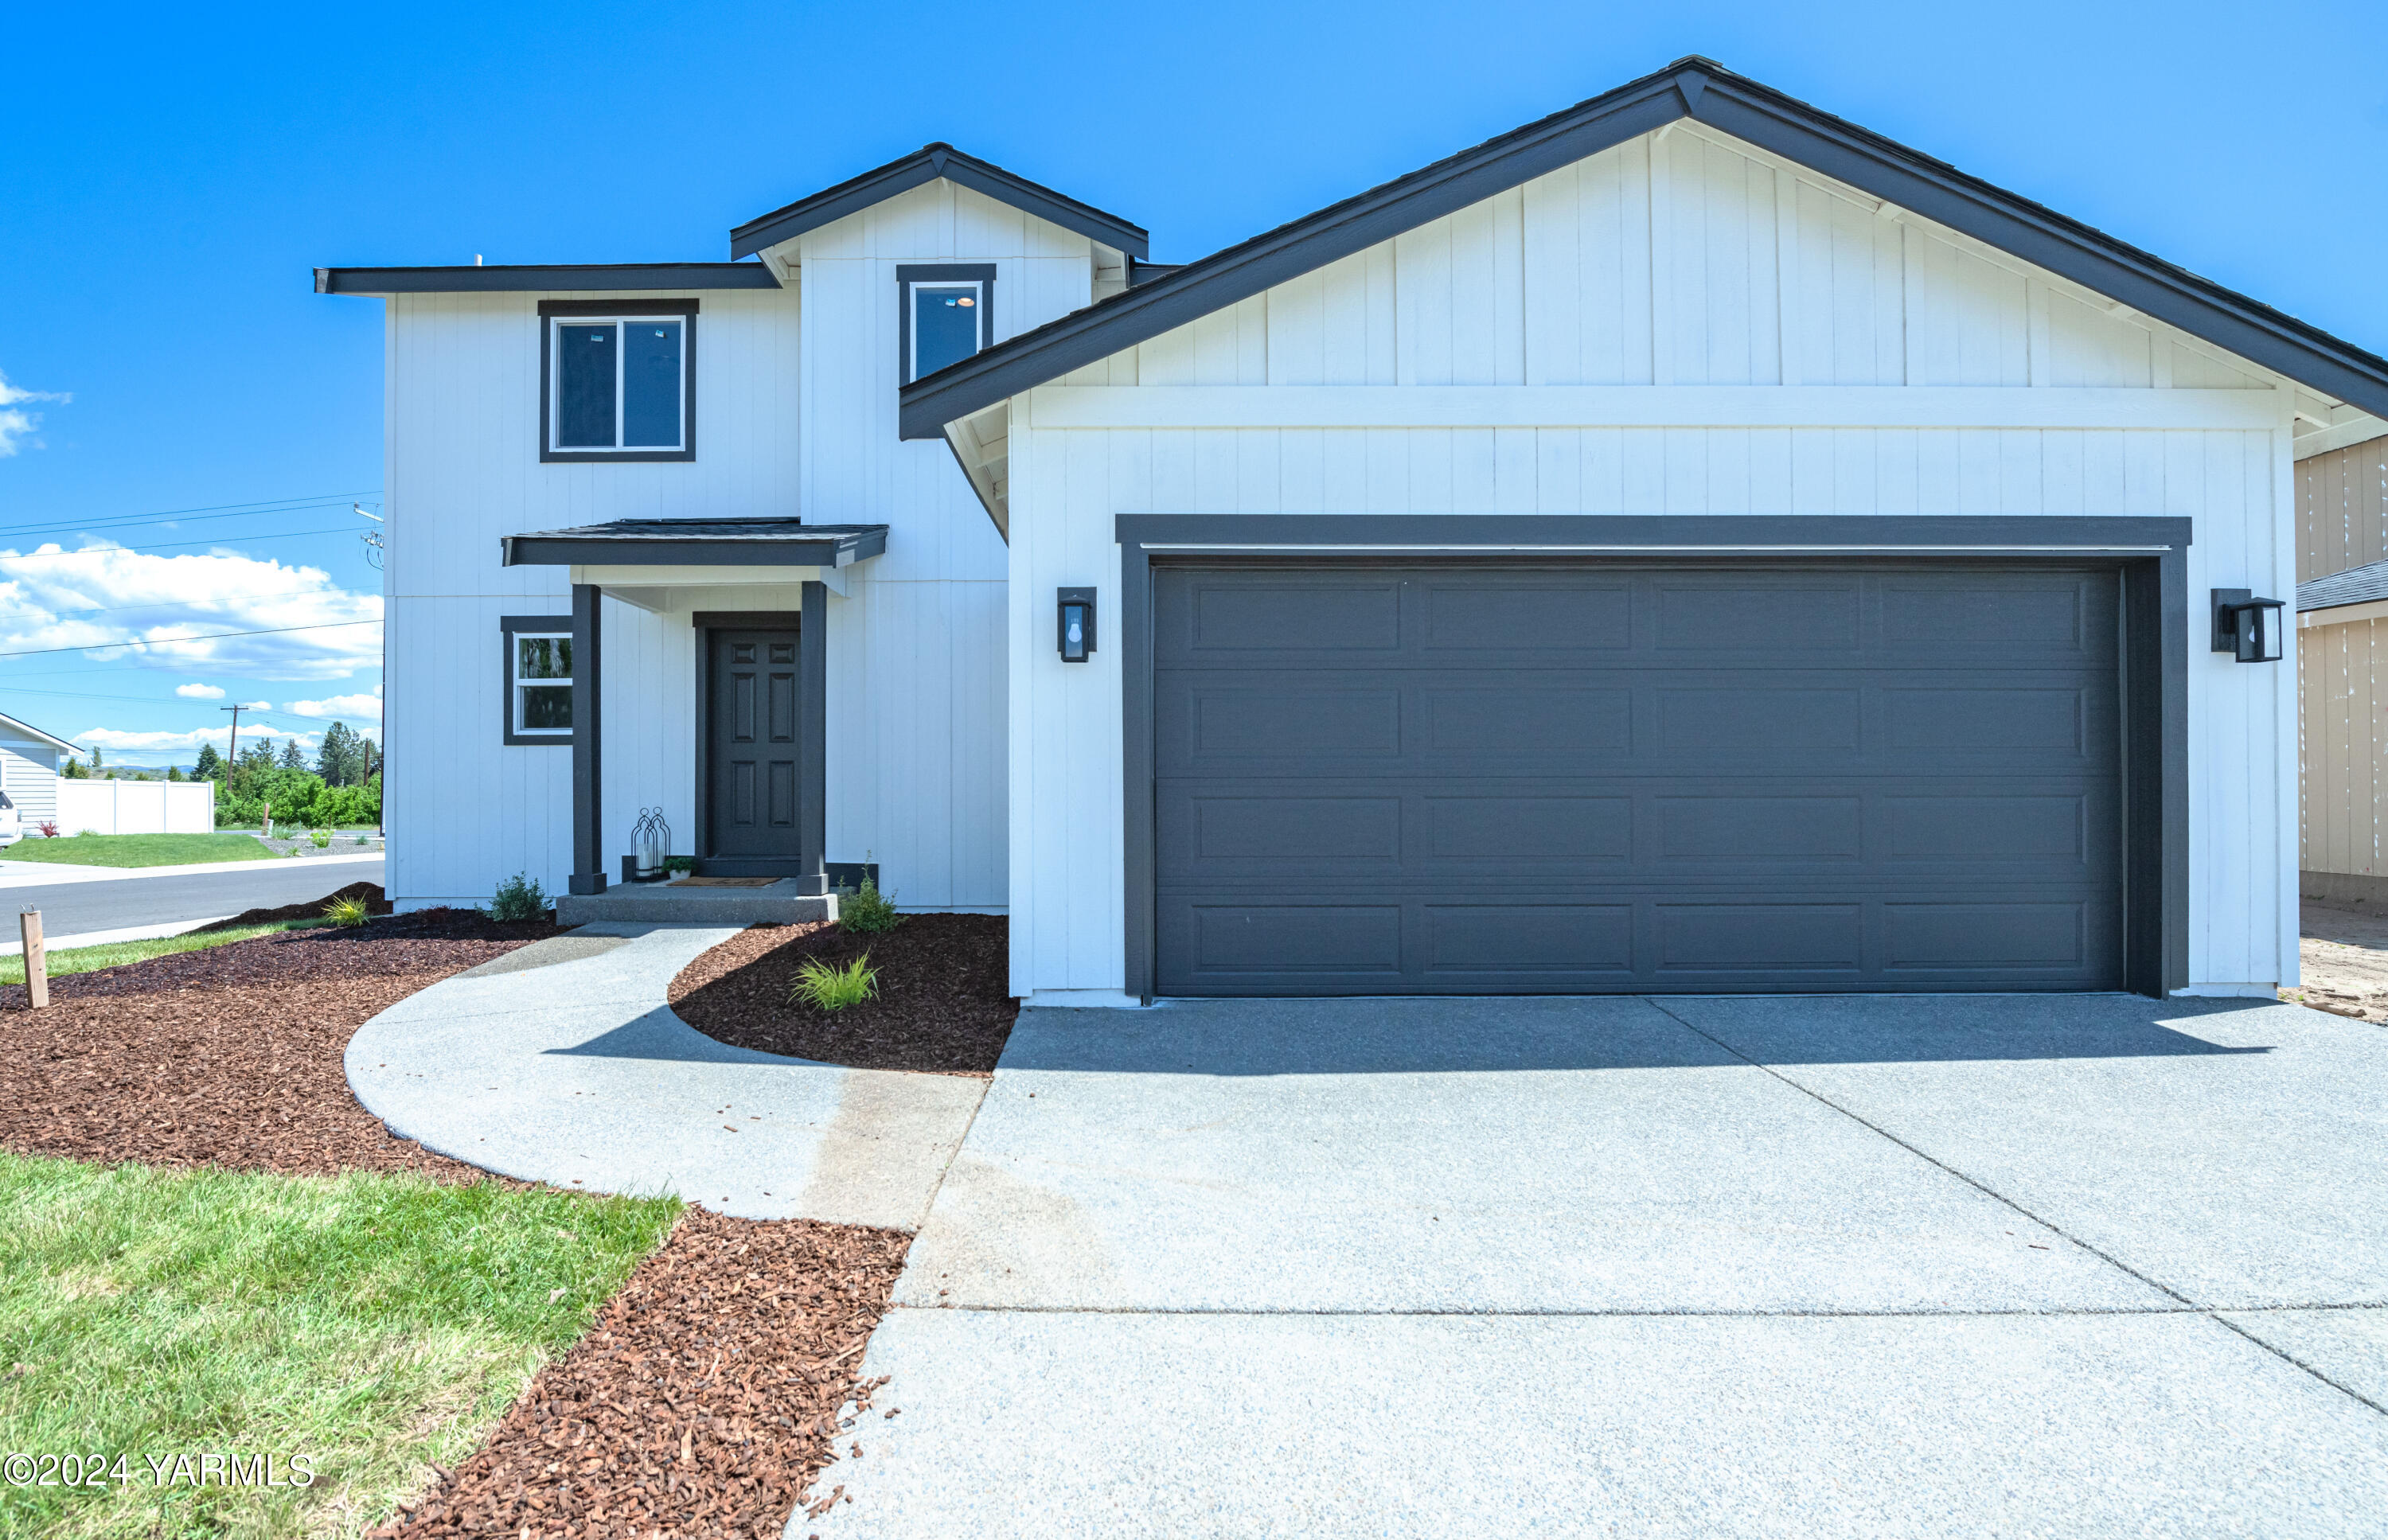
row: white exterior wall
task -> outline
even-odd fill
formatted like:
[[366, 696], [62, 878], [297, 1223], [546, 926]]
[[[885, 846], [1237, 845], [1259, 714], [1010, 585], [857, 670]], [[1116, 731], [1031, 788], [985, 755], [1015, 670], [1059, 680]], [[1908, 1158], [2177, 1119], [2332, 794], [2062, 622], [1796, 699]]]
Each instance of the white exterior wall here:
[[[912, 908], [1001, 909], [1007, 901], [1003, 543], [945, 448], [897, 439], [897, 262], [996, 262], [996, 335], [1005, 337], [1088, 302], [1093, 252], [1087, 241], [946, 183], [934, 183], [817, 231], [772, 255], [801, 263], [800, 278], [781, 291], [701, 291], [696, 328], [696, 460], [685, 463], [553, 464], [539, 461], [539, 293], [399, 296], [388, 301], [387, 371], [389, 884], [401, 905], [479, 902], [518, 870], [562, 892], [571, 866], [569, 747], [506, 747], [500, 616], [569, 613], [569, 575], [564, 568], [499, 566], [501, 536], [630, 517], [796, 515], [814, 524], [888, 523], [887, 553], [845, 571], [849, 595], [828, 597], [827, 857], [881, 862], [883, 882]], [[614, 876], [639, 808], [661, 804], [683, 854], [695, 837], [693, 610], [797, 609], [796, 587], [672, 587], [659, 614], [609, 599], [603, 610], [605, 871]]]
[[58, 771], [63, 752], [46, 741], [0, 729], [0, 790], [5, 790], [19, 809], [21, 827], [31, 833], [42, 823], [57, 819]]
[[[2293, 590], [2291, 393], [2270, 375], [2008, 258], [1695, 125], [1679, 123], [1367, 250], [1012, 400], [1010, 420], [1012, 718], [1013, 992], [1101, 999], [1124, 986], [1119, 650], [1065, 667], [1054, 656], [1049, 595], [1056, 586], [1095, 584], [1113, 614], [1121, 573], [1111, 521], [1119, 513], [1607, 513], [2159, 514], [2190, 516], [2190, 975], [2193, 988], [2261, 991], [2296, 979], [2295, 666], [2245, 667], [2205, 650], [2203, 596], [2213, 585]], [[2248, 426], [2188, 430], [1930, 427], [1039, 427], [1040, 420], [1086, 421], [1072, 387], [1210, 385], [1772, 385], [2115, 387], [2149, 391], [2155, 423], [2166, 388], [2252, 390]]]

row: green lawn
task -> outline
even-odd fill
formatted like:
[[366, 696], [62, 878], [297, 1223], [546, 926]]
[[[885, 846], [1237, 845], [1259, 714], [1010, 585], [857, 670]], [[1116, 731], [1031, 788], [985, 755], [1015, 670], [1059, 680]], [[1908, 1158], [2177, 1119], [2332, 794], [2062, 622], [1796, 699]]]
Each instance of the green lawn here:
[[[46, 953], [46, 974], [53, 978], [133, 963], [166, 954], [206, 949], [286, 930], [315, 928], [329, 923], [321, 919], [302, 919], [137, 940], [117, 942]], [[0, 956], [0, 985], [21, 984], [26, 980], [21, 954]]]
[[[0, 1536], [72, 1540], [101, 1536], [351, 1536], [388, 1517], [395, 1500], [423, 1485], [428, 1460], [451, 1465], [471, 1450], [542, 1363], [576, 1340], [641, 1258], [663, 1241], [679, 1205], [356, 1173], [331, 1180], [91, 1165], [0, 1155], [0, 1452], [95, 1456], [134, 1479], [82, 1487], [0, 1484]], [[273, 1457], [272, 1475], [286, 1481], [301, 1455], [315, 1474], [311, 1485], [235, 1485], [172, 1480], [180, 1454], [199, 1472], [202, 1456]], [[170, 1484], [152, 1479], [150, 1457], [159, 1458]]]
[[28, 839], [0, 850], [0, 860], [121, 867], [136, 867], [272, 858], [273, 852], [250, 834], [234, 832], [124, 835], [70, 835], [56, 839]]

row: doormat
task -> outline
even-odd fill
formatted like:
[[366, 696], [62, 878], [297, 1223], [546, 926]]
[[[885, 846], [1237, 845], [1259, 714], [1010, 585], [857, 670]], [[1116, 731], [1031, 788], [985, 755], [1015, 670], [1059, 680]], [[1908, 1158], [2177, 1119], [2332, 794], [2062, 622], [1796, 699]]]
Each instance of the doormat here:
[[689, 876], [672, 882], [669, 886], [737, 888], [757, 888], [770, 886], [782, 879], [769, 877], [715, 877]]

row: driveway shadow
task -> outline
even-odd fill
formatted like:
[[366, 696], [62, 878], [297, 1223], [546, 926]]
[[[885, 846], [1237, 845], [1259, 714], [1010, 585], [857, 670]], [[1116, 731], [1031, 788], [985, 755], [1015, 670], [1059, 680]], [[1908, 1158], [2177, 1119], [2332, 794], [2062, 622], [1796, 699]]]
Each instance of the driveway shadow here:
[[999, 1064], [1002, 1070], [1237, 1076], [1450, 1073], [1734, 1067], [1752, 1059], [1773, 1064], [2094, 1059], [2263, 1054], [2271, 1045], [2242, 1041], [2297, 1008], [2256, 1000], [2159, 1001], [2127, 995], [1676, 997], [1672, 996], [1176, 1000], [1145, 1011], [1030, 1008], [1023, 1012]]

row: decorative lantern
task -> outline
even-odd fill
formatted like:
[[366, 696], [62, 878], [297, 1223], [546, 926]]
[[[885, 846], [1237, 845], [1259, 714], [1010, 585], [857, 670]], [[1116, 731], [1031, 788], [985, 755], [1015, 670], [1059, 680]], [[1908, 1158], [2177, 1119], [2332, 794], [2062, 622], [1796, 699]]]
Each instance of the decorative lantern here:
[[2282, 661], [2286, 605], [2282, 600], [2255, 596], [2250, 588], [2213, 589], [2213, 651], [2232, 653], [2239, 663], [2266, 663]]
[[669, 852], [670, 832], [662, 807], [641, 809], [632, 832], [632, 881], [650, 882], [663, 880], [667, 875], [666, 861]]

